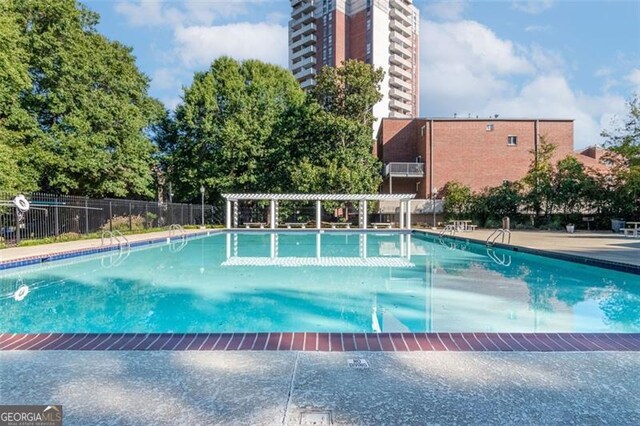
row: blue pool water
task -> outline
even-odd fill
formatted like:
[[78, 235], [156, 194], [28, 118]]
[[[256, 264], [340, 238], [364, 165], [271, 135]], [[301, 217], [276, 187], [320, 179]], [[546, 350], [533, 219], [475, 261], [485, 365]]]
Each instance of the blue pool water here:
[[176, 243], [152, 245], [126, 252], [87, 256], [30, 267], [0, 271], [0, 332], [259, 332], [272, 331], [391, 332], [414, 331], [559, 332], [640, 332], [640, 276], [532, 255], [412, 234], [304, 233], [254, 233], [222, 233]]

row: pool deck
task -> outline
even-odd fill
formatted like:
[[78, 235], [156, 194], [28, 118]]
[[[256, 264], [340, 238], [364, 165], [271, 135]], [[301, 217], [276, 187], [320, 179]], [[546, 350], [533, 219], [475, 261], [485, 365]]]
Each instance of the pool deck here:
[[[350, 353], [302, 352], [118, 352], [14, 351], [0, 353], [0, 404], [62, 404], [64, 425], [119, 425], [227, 424], [242, 425], [373, 425], [408, 424], [421, 425], [476, 424], [480, 425], [509, 424], [535, 425], [596, 424], [640, 425], [640, 352], [560, 353], [492, 353], [436, 352], [426, 353], [354, 352]], [[349, 360], [365, 360], [355, 364]]]
[[[625, 264], [640, 267], [640, 239], [604, 231], [576, 231], [576, 233], [518, 230], [511, 230], [511, 246], [530, 249], [532, 252], [539, 251], [553, 252], [573, 257], [580, 257], [615, 263]], [[478, 229], [472, 232], [457, 232], [454, 237], [468, 240], [485, 244], [487, 239], [495, 230], [491, 229]], [[425, 232], [432, 235], [439, 235], [441, 230], [419, 229], [418, 232]]]
[[[65, 253], [73, 253], [88, 250], [97, 250], [105, 248], [100, 238], [95, 239], [88, 239], [57, 243], [44, 244], [32, 246], [16, 247], [6, 248], [0, 250], [0, 263], [12, 262], [17, 260], [50, 256]], [[170, 231], [155, 232], [127, 235], [125, 236], [131, 244], [143, 242], [161, 240], [172, 237], [179, 237], [174, 232], [173, 236]], [[184, 231], [187, 236], [191, 236], [211, 232], [219, 232], [219, 229], [188, 229]]]

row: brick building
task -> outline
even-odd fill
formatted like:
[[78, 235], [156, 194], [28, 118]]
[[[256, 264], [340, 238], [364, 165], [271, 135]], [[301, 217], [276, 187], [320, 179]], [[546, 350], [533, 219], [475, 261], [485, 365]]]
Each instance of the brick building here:
[[602, 149], [588, 148], [579, 152], [573, 151], [573, 120], [563, 119], [502, 119], [420, 118], [416, 119], [382, 119], [373, 153], [384, 163], [384, 180], [381, 193], [417, 193], [417, 198], [431, 198], [433, 187], [436, 195], [448, 181], [456, 181], [468, 186], [474, 191], [499, 185], [506, 181], [515, 181], [524, 177], [530, 165], [532, 157], [531, 151], [536, 150], [539, 139], [536, 135], [543, 136], [550, 142], [556, 145], [555, 161], [572, 154], [588, 167], [600, 168], [599, 159], [602, 154]]
[[383, 69], [385, 73], [381, 86], [382, 100], [373, 107], [373, 114], [376, 119], [374, 135], [382, 117], [418, 117], [419, 75], [419, 11], [410, 0], [291, 0], [291, 19], [289, 23], [289, 68], [304, 89], [314, 86], [317, 72], [324, 66], [338, 66], [347, 59], [356, 59]]

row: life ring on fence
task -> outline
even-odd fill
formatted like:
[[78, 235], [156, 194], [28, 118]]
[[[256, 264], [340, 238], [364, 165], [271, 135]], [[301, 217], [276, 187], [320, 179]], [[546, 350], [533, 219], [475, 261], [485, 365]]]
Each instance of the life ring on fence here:
[[14, 299], [17, 301], [21, 301], [28, 295], [29, 291], [29, 287], [26, 285], [22, 285], [14, 294]]
[[21, 212], [25, 212], [29, 210], [30, 206], [30, 204], [28, 200], [23, 196], [25, 195], [20, 194], [13, 199], [13, 203]]

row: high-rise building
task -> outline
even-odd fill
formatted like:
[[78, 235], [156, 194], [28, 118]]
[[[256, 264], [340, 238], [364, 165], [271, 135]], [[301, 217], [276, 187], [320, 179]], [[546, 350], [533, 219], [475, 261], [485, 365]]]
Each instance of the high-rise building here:
[[418, 71], [419, 57], [419, 12], [410, 0], [291, 0], [292, 12], [289, 24], [289, 67], [304, 89], [314, 86], [316, 73], [324, 66], [339, 66], [345, 59], [357, 59], [381, 68], [386, 72], [381, 87], [383, 98], [372, 110], [377, 120], [375, 132], [382, 117], [407, 118], [419, 116], [419, 75]]

